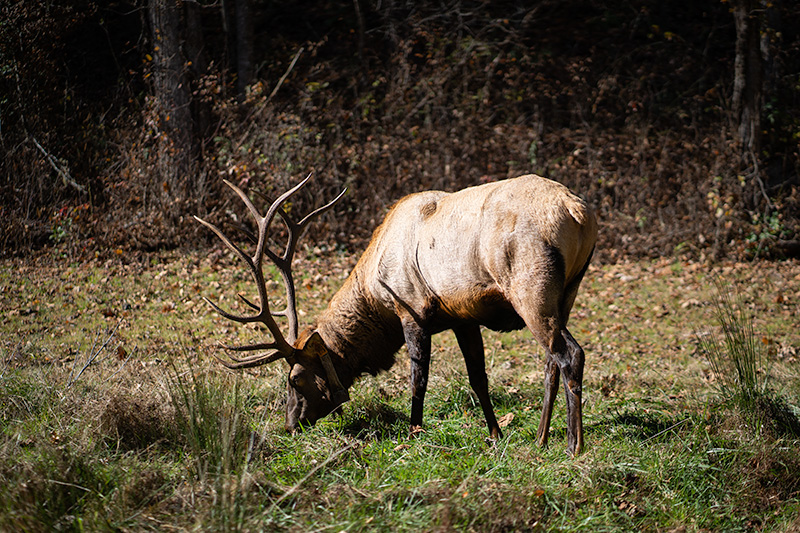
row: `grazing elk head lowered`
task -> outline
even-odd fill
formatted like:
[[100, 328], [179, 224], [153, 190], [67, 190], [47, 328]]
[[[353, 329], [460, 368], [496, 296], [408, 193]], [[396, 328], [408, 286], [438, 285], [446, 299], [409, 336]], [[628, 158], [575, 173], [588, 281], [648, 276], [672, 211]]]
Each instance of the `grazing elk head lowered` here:
[[[289, 365], [286, 427], [291, 430], [314, 423], [348, 400], [347, 388], [363, 373], [376, 374], [393, 366], [395, 354], [405, 342], [410, 356], [412, 399], [410, 425], [420, 427], [427, 384], [432, 334], [452, 328], [465, 359], [469, 381], [478, 398], [492, 438], [502, 435], [490, 401], [480, 326], [503, 332], [527, 327], [546, 351], [544, 399], [537, 440], [543, 447], [547, 442], [552, 411], [561, 376], [567, 399], [567, 452], [577, 455], [583, 446], [581, 406], [584, 352], [567, 329], [568, 317], [594, 249], [598, 229], [592, 210], [562, 185], [534, 174], [451, 192], [429, 191], [405, 196], [390, 210], [346, 281], [312, 328], [298, 335], [293, 283], [290, 265], [298, 240], [312, 217], [330, 208], [343, 194], [296, 223], [280, 206], [308, 182], [309, 177], [279, 197], [262, 217], [244, 192], [228, 182], [245, 203], [258, 224], [258, 240], [253, 257], [247, 255], [216, 228], [203, 220], [252, 271], [258, 289], [259, 305], [241, 297], [256, 313], [251, 316], [232, 315], [211, 304], [220, 314], [238, 322], [262, 322], [274, 337], [272, 342], [229, 348], [237, 351], [270, 350], [264, 354], [222, 361], [229, 368], [246, 368], [284, 359]], [[275, 314], [269, 309], [262, 267], [263, 256], [268, 257], [282, 274], [287, 295], [287, 309]], [[268, 228], [277, 213], [289, 229], [289, 240], [280, 256], [266, 247]], [[273, 317], [277, 314], [288, 318], [289, 337], [283, 337]]]

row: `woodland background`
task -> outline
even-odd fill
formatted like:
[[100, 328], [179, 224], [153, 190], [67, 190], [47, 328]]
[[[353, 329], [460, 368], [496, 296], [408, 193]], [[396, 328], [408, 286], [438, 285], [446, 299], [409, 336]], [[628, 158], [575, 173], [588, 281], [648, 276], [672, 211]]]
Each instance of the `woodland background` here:
[[[0, 0], [0, 531], [615, 531], [800, 533], [800, 331], [796, 325], [800, 292], [800, 5], [796, 0], [551, 0], [482, 2], [471, 0], [194, 0]], [[451, 190], [534, 171], [567, 184], [594, 205], [601, 223], [600, 242], [570, 317], [570, 329], [587, 352], [583, 405], [587, 450], [575, 459], [565, 454], [565, 402], [557, 400], [548, 449], [535, 445], [542, 395], [544, 352], [526, 332], [483, 333], [491, 395], [505, 438], [490, 440], [453, 333], [435, 337], [423, 431], [409, 436], [409, 359], [402, 350], [392, 370], [356, 382], [341, 417], [328, 417], [297, 436], [284, 432], [286, 367], [279, 363], [232, 374], [217, 363], [221, 345], [263, 342], [265, 331], [225, 320], [202, 303], [203, 296], [234, 312], [249, 312], [238, 294], [255, 295], [249, 271], [192, 214], [223, 227], [249, 222], [241, 201], [223, 184], [223, 177], [245, 188], [258, 204], [314, 171], [314, 180], [286, 207], [304, 214], [349, 187], [345, 198], [317, 221], [296, 257], [299, 319], [305, 327], [324, 310], [389, 206], [406, 193], [431, 188]], [[267, 270], [271, 293], [279, 273]]]
[[602, 222], [600, 260], [671, 255], [696, 259], [797, 256], [800, 202], [800, 9], [795, 1], [719, 0], [613, 2], [601, 0], [476, 1], [310, 0], [287, 2], [258, 0], [0, 1], [0, 255], [9, 256], [56, 245], [73, 255], [122, 254], [199, 245], [212, 238], [187, 216], [196, 213], [219, 223], [238, 200], [223, 188], [222, 177], [269, 195], [315, 171], [309, 192], [295, 201], [301, 210], [330, 199], [345, 185], [348, 195], [318, 226], [315, 237], [352, 252], [361, 247], [390, 204], [406, 193], [432, 188], [449, 190], [535, 171], [564, 183], [592, 202]]

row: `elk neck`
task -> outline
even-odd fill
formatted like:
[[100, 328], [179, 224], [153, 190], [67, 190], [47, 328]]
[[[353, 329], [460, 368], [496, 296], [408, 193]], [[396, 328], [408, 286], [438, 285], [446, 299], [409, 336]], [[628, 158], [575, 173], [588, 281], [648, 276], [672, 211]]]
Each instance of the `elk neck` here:
[[384, 308], [369, 294], [363, 283], [360, 262], [347, 279], [341, 289], [335, 294], [326, 310], [320, 316], [317, 323], [317, 330], [328, 348], [333, 354], [332, 360], [343, 386], [347, 389], [361, 375], [367, 373], [373, 375], [391, 368], [395, 361], [395, 354], [405, 342], [400, 321], [395, 314]]

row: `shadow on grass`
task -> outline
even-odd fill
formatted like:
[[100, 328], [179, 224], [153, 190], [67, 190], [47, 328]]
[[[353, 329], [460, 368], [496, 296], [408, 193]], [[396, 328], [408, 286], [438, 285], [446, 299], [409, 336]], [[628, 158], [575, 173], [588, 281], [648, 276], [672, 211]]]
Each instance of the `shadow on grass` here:
[[344, 416], [342, 431], [345, 434], [361, 440], [366, 440], [380, 438], [390, 438], [403, 437], [408, 435], [410, 420], [408, 415], [378, 400], [372, 400], [364, 403], [354, 410]]
[[784, 438], [795, 439], [800, 438], [800, 419], [796, 413], [800, 412], [797, 408], [793, 408], [785, 398], [769, 391], [739, 398], [735, 401], [728, 399], [719, 404], [730, 414], [729, 416], [742, 418], [744, 426], [748, 425], [777, 438]]
[[790, 405], [783, 397], [775, 395], [762, 395], [758, 402], [758, 407], [762, 414], [768, 427], [777, 435], [783, 437], [796, 438], [800, 437], [800, 419]]
[[675, 416], [660, 412], [629, 410], [612, 414], [607, 418], [596, 423], [587, 425], [586, 428], [588, 433], [606, 433], [610, 431], [622, 436], [641, 441], [647, 441], [669, 433], [673, 430], [677, 430], [690, 424], [692, 417], [681, 415]]

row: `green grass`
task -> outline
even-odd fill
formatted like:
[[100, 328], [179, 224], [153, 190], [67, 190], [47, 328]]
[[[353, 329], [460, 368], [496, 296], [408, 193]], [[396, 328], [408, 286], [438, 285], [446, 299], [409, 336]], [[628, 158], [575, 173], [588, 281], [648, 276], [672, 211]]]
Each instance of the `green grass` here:
[[759, 438], [765, 431], [800, 438], [800, 419], [783, 395], [776, 393], [770, 385], [768, 344], [756, 335], [753, 318], [741, 298], [730, 292], [736, 289], [717, 279], [714, 303], [716, 321], [721, 329], [721, 336], [710, 333], [698, 335], [700, 351], [708, 360], [716, 380], [716, 389], [720, 400], [731, 405], [742, 419], [752, 438]]
[[[358, 381], [341, 417], [330, 417], [293, 437], [282, 432], [286, 369], [280, 364], [236, 374], [220, 368], [210, 356], [217, 342], [248, 342], [261, 332], [225, 323], [200, 301], [203, 294], [237, 310], [235, 291], [251, 291], [247, 277], [228, 257], [163, 255], [66, 265], [46, 256], [30, 262], [6, 261], [0, 271], [0, 429], [0, 530], [397, 531], [785, 531], [800, 528], [800, 440], [790, 432], [759, 430], [721, 390], [722, 378], [700, 351], [695, 333], [724, 334], [715, 314], [713, 279], [722, 276], [740, 293], [739, 308], [747, 310], [748, 339], [756, 341], [766, 364], [755, 374], [762, 379], [768, 369], [770, 398], [780, 398], [783, 412], [796, 413], [800, 402], [799, 339], [794, 312], [800, 292], [800, 266], [793, 263], [728, 264], [712, 267], [674, 262], [642, 262], [591, 268], [569, 326], [587, 353], [584, 414], [586, 451], [574, 460], [566, 456], [563, 397], [556, 404], [549, 449], [534, 445], [542, 392], [542, 351], [526, 333], [484, 334], [491, 394], [498, 416], [514, 414], [502, 440], [491, 442], [452, 333], [436, 336], [423, 433], [409, 438], [408, 360], [403, 351], [391, 372]], [[353, 257], [299, 261], [301, 323], [309, 324], [341, 281]]]

